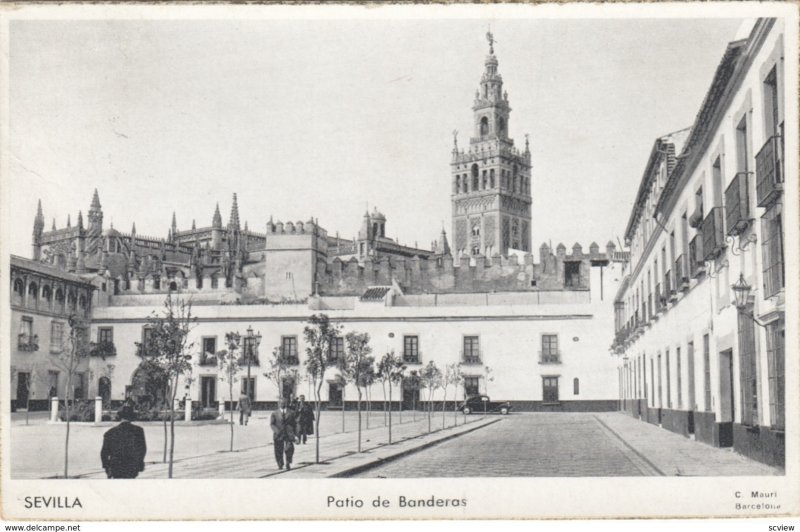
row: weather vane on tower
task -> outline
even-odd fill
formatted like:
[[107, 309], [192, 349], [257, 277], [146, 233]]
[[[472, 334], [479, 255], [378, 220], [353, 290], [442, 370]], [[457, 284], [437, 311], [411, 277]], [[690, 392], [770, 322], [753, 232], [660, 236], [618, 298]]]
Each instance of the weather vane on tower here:
[[493, 45], [496, 41], [494, 38], [493, 34], [491, 33], [491, 29], [489, 25], [489, 28], [487, 32], [486, 37], [489, 43], [490, 47], [490, 54], [494, 54]]

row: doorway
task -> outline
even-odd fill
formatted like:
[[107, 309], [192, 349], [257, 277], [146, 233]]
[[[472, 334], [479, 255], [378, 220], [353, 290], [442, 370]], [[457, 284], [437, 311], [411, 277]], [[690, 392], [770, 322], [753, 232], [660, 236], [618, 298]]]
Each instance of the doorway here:
[[719, 383], [720, 395], [719, 402], [720, 406], [719, 429], [719, 438], [721, 447], [727, 447], [732, 446], [732, 442], [733, 422], [735, 414], [735, 407], [733, 385], [734, 374], [733, 373], [733, 365], [732, 348], [719, 353], [720, 368], [719, 375]]
[[216, 401], [216, 376], [201, 376], [200, 380], [201, 388], [201, 406], [204, 408], [211, 408], [215, 407]]
[[17, 409], [26, 409], [29, 395], [30, 377], [30, 373], [24, 372], [19, 372], [17, 375], [17, 382], [16, 403]]
[[420, 391], [417, 389], [412, 389], [404, 388], [403, 391], [403, 395], [402, 408], [405, 410], [410, 410], [418, 408], [419, 404], [420, 395]]
[[98, 380], [98, 394], [102, 399], [103, 405], [109, 405], [111, 398], [111, 382], [109, 378], [104, 376]]
[[343, 404], [343, 392], [342, 388], [339, 384], [331, 381], [328, 385], [328, 407], [338, 408], [342, 408]]

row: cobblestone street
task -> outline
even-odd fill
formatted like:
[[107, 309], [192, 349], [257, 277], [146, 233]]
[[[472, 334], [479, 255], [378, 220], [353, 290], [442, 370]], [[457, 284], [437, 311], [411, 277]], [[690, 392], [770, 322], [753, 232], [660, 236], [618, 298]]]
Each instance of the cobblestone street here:
[[361, 473], [360, 478], [452, 477], [573, 476], [662, 476], [773, 475], [782, 472], [738, 455], [731, 450], [714, 448], [618, 413], [526, 413], [502, 417], [500, 422]]

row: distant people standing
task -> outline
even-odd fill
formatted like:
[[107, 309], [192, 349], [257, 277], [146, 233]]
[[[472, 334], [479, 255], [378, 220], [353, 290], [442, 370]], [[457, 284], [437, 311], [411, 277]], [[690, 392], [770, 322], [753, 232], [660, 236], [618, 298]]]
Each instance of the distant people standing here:
[[125, 404], [119, 412], [120, 423], [115, 427], [107, 431], [104, 436], [101, 454], [102, 465], [106, 472], [108, 478], [136, 478], [140, 472], [144, 470], [144, 458], [146, 454], [146, 444], [144, 432], [142, 428], [131, 423], [134, 418], [134, 409], [130, 406]]
[[312, 406], [310, 404], [306, 403], [304, 395], [300, 395], [297, 407], [297, 431], [298, 443], [306, 444], [307, 440], [307, 435], [314, 435], [314, 423], [315, 417]]
[[270, 419], [270, 425], [273, 432], [273, 439], [275, 458], [279, 469], [283, 469], [285, 462], [287, 470], [291, 469], [291, 464], [294, 451], [294, 443], [296, 436], [296, 432], [297, 418], [295, 412], [287, 406], [287, 400], [283, 398], [279, 400], [279, 408], [272, 412]]
[[242, 392], [239, 398], [237, 408], [240, 413], [240, 425], [247, 425], [251, 415], [252, 407], [252, 403], [250, 397], [246, 393]]

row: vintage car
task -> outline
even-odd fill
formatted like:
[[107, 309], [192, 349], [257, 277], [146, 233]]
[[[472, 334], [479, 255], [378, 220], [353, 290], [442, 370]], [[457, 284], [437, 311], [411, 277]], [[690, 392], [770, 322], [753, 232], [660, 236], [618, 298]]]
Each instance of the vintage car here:
[[491, 401], [489, 397], [485, 395], [476, 395], [470, 397], [461, 405], [460, 409], [464, 414], [477, 413], [499, 413], [506, 416], [511, 410], [512, 408], [509, 402], [501, 402]]

